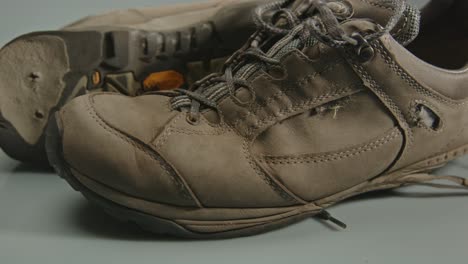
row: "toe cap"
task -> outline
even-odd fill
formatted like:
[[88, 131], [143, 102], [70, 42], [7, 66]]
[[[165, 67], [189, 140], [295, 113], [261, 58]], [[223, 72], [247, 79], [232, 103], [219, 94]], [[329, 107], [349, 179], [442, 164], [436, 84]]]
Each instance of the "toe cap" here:
[[[170, 118], [170, 114], [153, 115], [141, 117], [148, 108], [149, 98], [142, 100], [113, 95], [100, 94], [83, 96], [73, 100], [57, 114], [57, 121], [61, 135], [63, 156], [68, 166], [94, 181], [98, 184], [102, 184], [127, 195], [156, 202], [182, 206], [197, 206], [195, 201], [183, 180], [161, 155], [144, 143], [149, 138], [154, 136], [156, 132], [144, 133], [145, 126], [161, 129]], [[161, 110], [160, 103], [165, 100], [158, 98], [153, 98], [152, 109]], [[92, 185], [87, 187], [92, 189]]]
[[97, 115], [110, 126], [145, 143], [149, 143], [163, 130], [165, 126], [177, 113], [171, 110], [169, 100], [167, 96], [152, 95], [133, 97], [124, 96], [119, 94], [112, 94], [106, 93], [104, 94], [95, 94], [88, 97], [92, 107]]

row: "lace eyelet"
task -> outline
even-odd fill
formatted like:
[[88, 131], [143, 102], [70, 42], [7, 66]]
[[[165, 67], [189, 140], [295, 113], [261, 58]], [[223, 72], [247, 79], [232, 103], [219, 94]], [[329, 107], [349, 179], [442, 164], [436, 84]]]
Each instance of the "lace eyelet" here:
[[195, 126], [200, 124], [200, 118], [196, 115], [190, 114], [192, 113], [187, 113], [186, 117], [186, 121], [191, 125]]
[[358, 33], [353, 33], [351, 37], [357, 41], [359, 43], [355, 46], [355, 50], [358, 57], [361, 63], [364, 63], [369, 61], [373, 59], [375, 55], [375, 51], [374, 49], [362, 35]]
[[357, 54], [361, 63], [365, 63], [370, 61], [371, 60], [372, 60], [375, 55], [375, 51], [373, 47], [369, 46], [364, 46], [366, 47], [362, 47], [357, 50]]

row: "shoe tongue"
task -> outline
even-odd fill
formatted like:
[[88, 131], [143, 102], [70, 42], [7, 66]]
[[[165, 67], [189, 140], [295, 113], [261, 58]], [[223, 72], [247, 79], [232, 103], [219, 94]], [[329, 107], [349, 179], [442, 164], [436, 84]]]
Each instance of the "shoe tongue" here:
[[[403, 45], [407, 45], [415, 39], [419, 33], [421, 15], [418, 9], [410, 4], [408, 4], [406, 0], [373, 0], [323, 0], [334, 12], [340, 20], [354, 21], [362, 19], [363, 20], [371, 20], [383, 27], [385, 27], [391, 18], [398, 9], [398, 3], [403, 3], [405, 10], [399, 21], [390, 33], [395, 39]], [[310, 0], [296, 0], [291, 4], [291, 8], [296, 11], [310, 12]]]

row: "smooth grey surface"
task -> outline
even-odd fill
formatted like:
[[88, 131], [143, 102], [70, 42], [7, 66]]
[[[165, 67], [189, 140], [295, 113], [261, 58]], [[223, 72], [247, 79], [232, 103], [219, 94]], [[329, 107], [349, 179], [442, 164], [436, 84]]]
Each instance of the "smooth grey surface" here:
[[[400, 263], [422, 264], [435, 263], [468, 263], [468, 206], [466, 192], [451, 192], [417, 187], [364, 196], [341, 204], [331, 209], [332, 214], [349, 224], [349, 229], [344, 231], [314, 219], [274, 232], [254, 237], [215, 241], [188, 241], [156, 237], [145, 234], [130, 226], [118, 222], [91, 205], [54, 173], [26, 166], [11, 160], [0, 152], [0, 264], [21, 263], [61, 263], [254, 263], [348, 263], [377, 263], [381, 264]], [[18, 35], [30, 31], [56, 28], [88, 14], [104, 11], [109, 8], [156, 5], [164, 2], [152, 0], [80, 0], [74, 1], [66, 0], [0, 0], [0, 43], [4, 43]], [[439, 173], [468, 175], [468, 157], [452, 163]]]

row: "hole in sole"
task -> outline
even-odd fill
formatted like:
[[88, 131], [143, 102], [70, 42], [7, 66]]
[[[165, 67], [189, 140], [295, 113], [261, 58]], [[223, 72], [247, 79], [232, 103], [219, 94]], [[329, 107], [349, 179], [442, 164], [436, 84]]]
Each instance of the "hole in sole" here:
[[44, 117], [44, 113], [38, 110], [35, 112], [35, 117], [38, 119], [43, 119]]
[[38, 72], [33, 72], [31, 73], [30, 73], [28, 77], [31, 82], [38, 82], [40, 80], [41, 76], [42, 75]]

